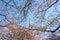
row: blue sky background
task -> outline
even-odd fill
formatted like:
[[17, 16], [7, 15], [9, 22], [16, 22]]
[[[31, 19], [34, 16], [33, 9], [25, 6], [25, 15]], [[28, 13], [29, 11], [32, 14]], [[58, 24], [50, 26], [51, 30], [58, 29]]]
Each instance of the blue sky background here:
[[[57, 3], [47, 10], [45, 14], [45, 18], [46, 20], [44, 20], [43, 24], [40, 23], [40, 22], [38, 22], [40, 20], [39, 18], [40, 18], [40, 15], [38, 14], [38, 16], [34, 17], [34, 12], [33, 10], [35, 6], [34, 6], [35, 3], [39, 4], [39, 3], [42, 3], [44, 0], [37, 0], [34, 3], [32, 3], [33, 6], [31, 7], [31, 9], [28, 10], [27, 20], [26, 21], [24, 21], [18, 25], [24, 26], [24, 27], [28, 27], [29, 26], [29, 21], [30, 21], [30, 24], [34, 25], [34, 26], [38, 27], [38, 26], [45, 25], [45, 24], [48, 24], [46, 22], [49, 22], [47, 20], [50, 20], [53, 19], [54, 17], [56, 17], [57, 14], [60, 14], [60, 4], [58, 4], [60, 2], [60, 0], [59, 0], [59, 2]], [[10, 18], [7, 19], [11, 21], [13, 17], [14, 18], [15, 17], [17, 19], [18, 17], [20, 17], [20, 15], [17, 13], [13, 11], [16, 11], [16, 9], [13, 8], [12, 9], [9, 6], [7, 8], [10, 11], [10, 13], [12, 13], [12, 14], [8, 14], [7, 16], [11, 15]], [[2, 10], [4, 8], [5, 3], [1, 2], [1, 0], [0, 0], [0, 14], [5, 14], [6, 12], [5, 10]], [[19, 1], [15, 0], [15, 2], [17, 2], [17, 4], [18, 6], [22, 6], [23, 7], [24, 6], [25, 0], [22, 0], [19, 2]], [[0, 15], [0, 21], [5, 18], [4, 17]], [[15, 21], [13, 20], [13, 21], [18, 23], [19, 21], [15, 20]], [[14, 5], [11, 1], [9, 4]], [[57, 11], [55, 10], [55, 7], [56, 7]], [[24, 16], [21, 15], [21, 18], [20, 19]], [[0, 22], [1, 25], [2, 23]], [[57, 12], [57, 11], [59, 11]], [[37, 17], [39, 17], [37, 18]], [[40, 13], [41, 14], [41, 13]]]

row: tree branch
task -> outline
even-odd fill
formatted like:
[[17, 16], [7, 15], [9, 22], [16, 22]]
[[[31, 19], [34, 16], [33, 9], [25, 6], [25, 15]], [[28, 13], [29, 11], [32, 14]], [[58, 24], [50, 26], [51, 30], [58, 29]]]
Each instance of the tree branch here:
[[7, 4], [4, 6], [10, 5], [11, 6], [9, 3], [13, 0], [11, 0], [8, 2], [7, 2], [3, 0], [1, 0], [1, 1]]
[[0, 14], [2, 16], [4, 16], [7, 21], [9, 21], [6, 17], [6, 15]]
[[36, 29], [24, 28], [30, 30], [34, 30], [46, 32], [50, 32], [53, 33], [57, 31], [60, 27], [60, 24], [59, 27], [58, 27], [54, 30], [42, 30], [44, 29], [40, 30]]
[[60, 0], [56, 0], [54, 3], [49, 6], [46, 10], [47, 10], [59, 1]]

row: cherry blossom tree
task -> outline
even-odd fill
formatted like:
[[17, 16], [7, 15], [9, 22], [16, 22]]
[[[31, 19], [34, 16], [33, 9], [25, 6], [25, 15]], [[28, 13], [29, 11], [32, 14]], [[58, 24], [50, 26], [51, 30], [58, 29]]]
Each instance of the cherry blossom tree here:
[[[55, 32], [59, 30], [60, 26], [60, 9], [59, 11], [60, 5], [60, 0], [0, 0], [0, 29], [1, 33], [0, 31], [1, 35], [1, 38], [0, 39], [5, 40], [5, 39], [8, 40], [38, 40], [36, 39], [41, 40], [55, 40], [60, 39], [60, 38], [58, 38], [55, 36], [59, 33], [54, 34]], [[48, 39], [48, 36], [50, 36], [50, 39]]]

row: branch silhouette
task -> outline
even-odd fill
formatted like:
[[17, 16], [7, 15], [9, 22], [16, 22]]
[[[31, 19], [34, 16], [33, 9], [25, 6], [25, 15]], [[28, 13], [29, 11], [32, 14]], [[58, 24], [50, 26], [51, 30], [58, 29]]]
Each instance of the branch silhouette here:
[[60, 0], [56, 0], [54, 3], [49, 6], [46, 10], [48, 9], [58, 2]]
[[5, 17], [5, 18], [9, 23], [9, 21], [6, 17], [6, 15], [2, 14], [0, 14], [0, 15]]

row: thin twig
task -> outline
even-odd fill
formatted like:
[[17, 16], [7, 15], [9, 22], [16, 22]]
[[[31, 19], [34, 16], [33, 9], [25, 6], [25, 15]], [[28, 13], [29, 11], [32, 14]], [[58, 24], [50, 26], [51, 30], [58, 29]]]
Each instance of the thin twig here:
[[9, 21], [6, 17], [6, 15], [0, 14], [2, 16], [4, 16], [7, 21]]

